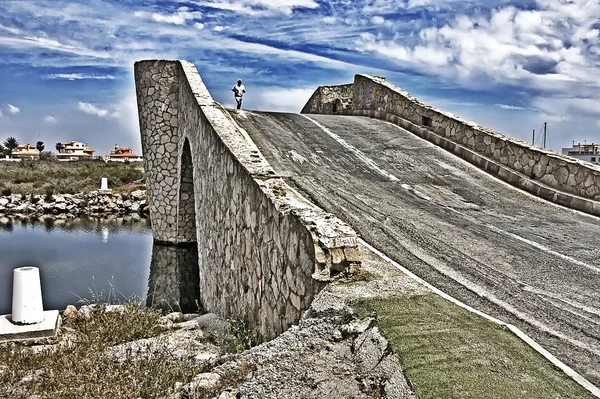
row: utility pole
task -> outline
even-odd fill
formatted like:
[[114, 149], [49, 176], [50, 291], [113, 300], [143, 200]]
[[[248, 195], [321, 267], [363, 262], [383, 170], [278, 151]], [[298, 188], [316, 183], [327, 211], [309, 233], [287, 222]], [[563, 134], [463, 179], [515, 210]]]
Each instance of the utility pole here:
[[532, 145], [535, 145], [535, 129], [533, 129], [532, 140]]
[[544, 126], [543, 143], [543, 148], [546, 148], [547, 129], [547, 122], [544, 122]]

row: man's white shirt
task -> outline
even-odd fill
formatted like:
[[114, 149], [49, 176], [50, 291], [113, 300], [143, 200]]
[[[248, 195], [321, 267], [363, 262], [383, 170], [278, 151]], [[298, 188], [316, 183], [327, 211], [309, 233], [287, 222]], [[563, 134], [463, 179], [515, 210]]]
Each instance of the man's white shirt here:
[[238, 85], [234, 85], [232, 89], [234, 92], [235, 97], [242, 97], [244, 92], [246, 91], [245, 87], [243, 84], [239, 86]]

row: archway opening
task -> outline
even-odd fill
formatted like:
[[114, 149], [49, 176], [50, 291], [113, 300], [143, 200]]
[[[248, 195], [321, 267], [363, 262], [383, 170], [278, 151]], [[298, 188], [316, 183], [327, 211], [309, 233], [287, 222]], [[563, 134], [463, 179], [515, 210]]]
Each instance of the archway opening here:
[[196, 225], [195, 202], [194, 187], [193, 164], [189, 141], [186, 137], [182, 150], [180, 170], [179, 198], [178, 215], [177, 244], [182, 245], [196, 243]]

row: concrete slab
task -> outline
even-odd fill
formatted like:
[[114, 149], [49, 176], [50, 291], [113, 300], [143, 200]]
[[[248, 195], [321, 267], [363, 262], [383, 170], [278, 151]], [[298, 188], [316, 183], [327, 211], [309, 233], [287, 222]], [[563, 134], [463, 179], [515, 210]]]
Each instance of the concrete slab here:
[[48, 311], [44, 311], [44, 319], [41, 323], [30, 325], [16, 325], [11, 322], [11, 315], [4, 315], [0, 316], [0, 342], [16, 341], [54, 337], [57, 333], [60, 325], [60, 316], [58, 310], [50, 310]]

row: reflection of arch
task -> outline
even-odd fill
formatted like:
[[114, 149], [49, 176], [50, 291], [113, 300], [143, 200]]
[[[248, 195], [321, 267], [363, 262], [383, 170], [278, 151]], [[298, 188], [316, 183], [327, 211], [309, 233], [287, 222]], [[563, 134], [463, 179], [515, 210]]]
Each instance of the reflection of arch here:
[[154, 244], [152, 248], [152, 256], [149, 275], [147, 305], [171, 311], [182, 311], [187, 313], [197, 311], [199, 304], [199, 292], [198, 251], [195, 245], [188, 247]]
[[196, 242], [196, 226], [195, 205], [194, 186], [193, 165], [189, 141], [186, 137], [184, 144], [181, 157], [180, 174], [179, 195], [178, 212], [177, 243], [189, 243]]

